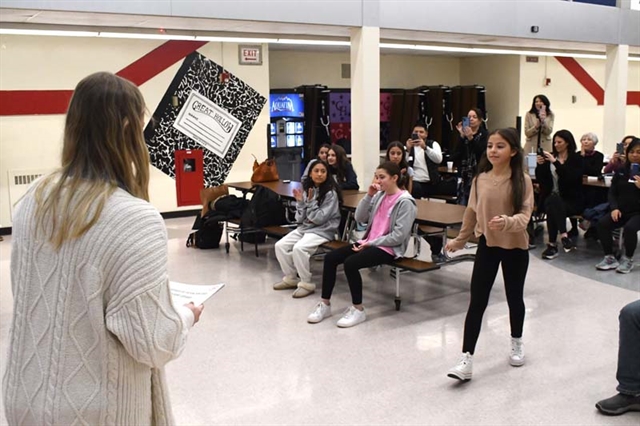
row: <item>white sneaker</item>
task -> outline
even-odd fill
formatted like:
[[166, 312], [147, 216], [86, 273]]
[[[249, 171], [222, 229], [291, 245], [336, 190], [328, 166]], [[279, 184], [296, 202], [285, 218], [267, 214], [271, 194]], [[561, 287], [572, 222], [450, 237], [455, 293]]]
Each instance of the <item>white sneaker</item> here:
[[331, 306], [324, 303], [325, 302], [319, 301], [314, 308], [314, 309], [307, 319], [308, 323], [317, 323], [321, 322], [325, 318], [331, 316]]
[[463, 381], [471, 380], [472, 376], [473, 355], [468, 352], [464, 352], [460, 357], [458, 363], [454, 367], [450, 369], [447, 375], [449, 377]]
[[354, 326], [363, 322], [366, 320], [366, 314], [363, 307], [362, 311], [358, 309], [353, 306], [351, 306], [344, 314], [342, 318], [337, 322], [337, 326], [342, 328], [346, 328]]
[[511, 338], [510, 365], [517, 367], [524, 365], [525, 361], [525, 357], [524, 344], [522, 338]]

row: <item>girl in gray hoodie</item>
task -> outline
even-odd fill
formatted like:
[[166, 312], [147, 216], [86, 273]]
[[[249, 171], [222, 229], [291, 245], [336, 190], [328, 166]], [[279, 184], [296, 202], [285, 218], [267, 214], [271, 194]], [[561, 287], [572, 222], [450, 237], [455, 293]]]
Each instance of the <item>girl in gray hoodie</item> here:
[[293, 190], [296, 201], [296, 219], [298, 227], [281, 239], [275, 245], [275, 251], [277, 259], [285, 275], [282, 280], [273, 286], [274, 290], [296, 289], [293, 294], [294, 299], [307, 296], [315, 291], [315, 284], [311, 282], [311, 274], [309, 262], [310, 257], [321, 244], [334, 239], [340, 222], [340, 190], [335, 180], [330, 177], [328, 164], [318, 158], [313, 164], [308, 176], [303, 180], [303, 190]]
[[355, 221], [368, 223], [364, 238], [354, 244], [333, 251], [325, 255], [322, 285], [322, 298], [308, 317], [308, 323], [317, 323], [331, 315], [330, 299], [336, 280], [336, 271], [339, 264], [344, 264], [344, 269], [351, 292], [353, 306], [349, 308], [337, 323], [338, 327], [351, 327], [367, 320], [362, 301], [362, 279], [358, 270], [388, 263], [402, 256], [406, 250], [417, 210], [415, 201], [403, 187], [401, 170], [397, 164], [387, 161], [380, 165], [376, 171], [374, 182], [369, 186], [367, 194], [358, 204], [355, 214]]

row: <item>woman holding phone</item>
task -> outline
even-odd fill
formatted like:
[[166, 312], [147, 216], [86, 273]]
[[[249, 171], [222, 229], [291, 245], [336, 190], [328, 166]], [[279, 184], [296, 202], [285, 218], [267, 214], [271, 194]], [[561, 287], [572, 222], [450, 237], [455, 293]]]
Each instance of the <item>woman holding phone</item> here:
[[458, 186], [457, 195], [457, 203], [461, 205], [467, 205], [469, 198], [469, 193], [473, 178], [477, 172], [477, 166], [486, 151], [488, 134], [483, 124], [484, 123], [483, 112], [477, 108], [473, 108], [469, 110], [468, 114], [456, 127], [460, 135], [452, 160], [457, 167], [461, 178], [461, 182]]
[[622, 141], [616, 144], [616, 152], [613, 153], [610, 160], [604, 169], [603, 173], [608, 174], [615, 173], [623, 168], [626, 158], [624, 153], [631, 142], [635, 137], [635, 136], [630, 135], [623, 137]]
[[[640, 229], [640, 139], [634, 138], [629, 145], [626, 152], [627, 161], [621, 170], [616, 173], [612, 180], [608, 195], [611, 211], [610, 215], [599, 220], [597, 225], [598, 235], [604, 251], [605, 258], [595, 266], [599, 270], [608, 270], [615, 269], [620, 273], [629, 273], [633, 268], [633, 257], [637, 244], [637, 234]], [[619, 262], [613, 255], [612, 230], [623, 227], [624, 253]]]
[[534, 97], [531, 108], [526, 114], [524, 130], [526, 138], [526, 142], [524, 148], [525, 155], [531, 153], [538, 152], [538, 142], [543, 151], [552, 152], [552, 143], [551, 136], [553, 132], [553, 128], [555, 116], [550, 108], [550, 101], [545, 95], [539, 94]]

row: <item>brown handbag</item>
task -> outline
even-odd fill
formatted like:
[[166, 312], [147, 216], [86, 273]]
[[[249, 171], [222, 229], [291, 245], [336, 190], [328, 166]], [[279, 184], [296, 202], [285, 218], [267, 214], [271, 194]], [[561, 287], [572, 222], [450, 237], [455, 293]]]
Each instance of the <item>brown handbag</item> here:
[[265, 182], [278, 181], [279, 177], [276, 165], [275, 160], [271, 159], [268, 159], [261, 163], [257, 163], [257, 159], [254, 155], [253, 173], [251, 179], [252, 182], [259, 183]]

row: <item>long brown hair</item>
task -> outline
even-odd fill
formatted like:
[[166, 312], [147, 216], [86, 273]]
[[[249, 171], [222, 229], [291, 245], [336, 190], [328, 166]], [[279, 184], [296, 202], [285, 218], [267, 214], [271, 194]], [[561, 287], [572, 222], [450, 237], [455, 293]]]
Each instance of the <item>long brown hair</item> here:
[[[35, 215], [37, 226], [41, 229], [48, 229], [49, 241], [58, 249], [64, 241], [80, 237], [97, 222], [108, 198], [119, 186], [134, 196], [148, 201], [149, 167], [149, 155], [143, 134], [145, 103], [142, 95], [134, 84], [111, 73], [101, 72], [86, 76], [76, 87], [68, 108], [65, 124], [61, 168], [41, 181], [36, 188], [35, 196], [38, 207]], [[49, 227], [44, 225], [50, 221]]]
[[[518, 214], [522, 209], [524, 198], [525, 187], [524, 168], [524, 157], [523, 150], [520, 144], [519, 134], [515, 128], [505, 128], [492, 131], [489, 136], [497, 134], [507, 141], [510, 146], [511, 150], [517, 152], [510, 160], [512, 195], [513, 214]], [[477, 186], [477, 176], [481, 173], [490, 171], [493, 167], [485, 153], [482, 158], [478, 166], [478, 173], [475, 177]]]

